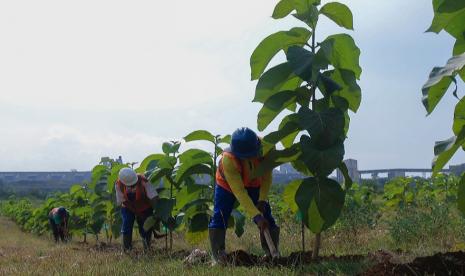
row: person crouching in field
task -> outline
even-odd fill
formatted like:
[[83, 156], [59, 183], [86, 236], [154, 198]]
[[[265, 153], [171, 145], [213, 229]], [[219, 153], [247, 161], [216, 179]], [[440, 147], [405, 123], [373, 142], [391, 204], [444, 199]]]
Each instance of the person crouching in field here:
[[122, 220], [122, 225], [123, 247], [124, 251], [130, 251], [132, 248], [132, 235], [134, 223], [136, 219], [140, 235], [143, 240], [144, 249], [148, 250], [150, 246], [152, 231], [145, 232], [143, 226], [147, 218], [152, 215], [154, 207], [158, 198], [157, 192], [153, 186], [149, 184], [147, 179], [143, 175], [137, 174], [132, 168], [122, 168], [119, 173], [119, 179], [115, 182], [116, 198], [117, 204], [122, 206], [121, 210]]
[[257, 167], [264, 160], [261, 156], [261, 141], [255, 133], [248, 128], [239, 128], [232, 135], [230, 148], [225, 149], [216, 173], [216, 184], [214, 198], [214, 208], [213, 215], [209, 224], [209, 236], [214, 264], [223, 263], [225, 259], [225, 239], [227, 224], [236, 199], [257, 225], [260, 230], [260, 238], [262, 247], [267, 255], [270, 256], [270, 252], [263, 233], [267, 228], [269, 230], [276, 249], [278, 247], [279, 239], [279, 228], [271, 214], [271, 210], [268, 201], [268, 194], [272, 180], [272, 171], [268, 172], [264, 175], [256, 178], [252, 178]]
[[58, 208], [53, 208], [49, 213], [48, 217], [50, 226], [52, 230], [55, 241], [57, 243], [58, 243], [60, 238], [62, 242], [67, 242], [68, 232], [68, 226], [69, 212], [63, 207], [56, 207]]

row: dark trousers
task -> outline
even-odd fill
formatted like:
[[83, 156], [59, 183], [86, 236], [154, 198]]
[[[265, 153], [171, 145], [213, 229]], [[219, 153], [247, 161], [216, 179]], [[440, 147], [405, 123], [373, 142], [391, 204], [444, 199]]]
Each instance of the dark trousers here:
[[[213, 215], [211, 219], [209, 224], [209, 228], [214, 229], [226, 229], [227, 227], [229, 218], [233, 209], [236, 198], [233, 193], [232, 193], [218, 185], [216, 185], [215, 190], [214, 206]], [[271, 209], [269, 205], [270, 204], [266, 204], [265, 212], [263, 215], [268, 222], [269, 222], [270, 228], [275, 228], [277, 227], [274, 219], [271, 213]], [[254, 204], [257, 204], [259, 198], [260, 188], [246, 188], [249, 196], [252, 200]]]
[[62, 242], [65, 242], [65, 237], [64, 232], [62, 227], [56, 224], [52, 218], [49, 218], [49, 223], [52, 230], [55, 241], [56, 242], [58, 242], [60, 238]]
[[148, 208], [147, 210], [143, 211], [141, 215], [136, 217], [136, 215], [127, 208], [123, 207], [122, 209], [121, 207], [122, 222], [122, 226], [121, 233], [124, 235], [132, 235], [135, 220], [136, 221], [137, 221], [139, 233], [140, 235], [143, 239], [147, 239], [148, 237], [151, 233], [146, 232], [144, 231], [143, 226], [146, 220], [153, 212], [152, 208]]

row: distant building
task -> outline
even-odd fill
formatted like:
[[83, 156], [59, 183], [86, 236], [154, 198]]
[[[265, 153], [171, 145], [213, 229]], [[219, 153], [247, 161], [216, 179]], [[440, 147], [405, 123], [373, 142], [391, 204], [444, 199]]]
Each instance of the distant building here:
[[451, 165], [450, 164], [449, 169], [451, 173], [457, 175], [455, 176], [459, 176], [462, 175], [465, 171], [465, 164], [460, 164], [458, 165]]
[[105, 166], [110, 167], [112, 166], [112, 163], [123, 164], [123, 161], [122, 156], [120, 156], [116, 159], [113, 159], [109, 157], [101, 157], [101, 159], [100, 164]]
[[[354, 159], [348, 159], [343, 161], [346, 165], [348, 170], [348, 173], [353, 182], [359, 183], [360, 181], [360, 174], [358, 170], [358, 161]], [[344, 177], [342, 173], [338, 168], [337, 171], [337, 176], [336, 178], [339, 183], [343, 183], [344, 181]]]

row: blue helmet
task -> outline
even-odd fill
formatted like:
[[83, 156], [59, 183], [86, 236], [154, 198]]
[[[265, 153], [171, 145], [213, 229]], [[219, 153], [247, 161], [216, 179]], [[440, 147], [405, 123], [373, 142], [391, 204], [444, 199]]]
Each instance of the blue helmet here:
[[260, 155], [261, 143], [260, 139], [258, 137], [255, 132], [250, 129], [246, 127], [242, 127], [233, 132], [231, 139], [231, 143], [230, 150], [236, 157], [241, 158], [247, 158], [256, 157]]

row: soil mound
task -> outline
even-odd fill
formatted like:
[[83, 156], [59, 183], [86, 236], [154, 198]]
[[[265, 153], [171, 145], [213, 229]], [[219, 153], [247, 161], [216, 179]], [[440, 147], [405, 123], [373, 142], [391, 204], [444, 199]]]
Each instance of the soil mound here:
[[284, 266], [290, 267], [298, 265], [305, 264], [315, 263], [327, 261], [339, 261], [343, 262], [352, 261], [360, 261], [366, 258], [366, 256], [358, 255], [334, 256], [336, 255], [324, 256], [320, 257], [316, 259], [312, 259], [312, 251], [302, 252], [292, 252], [289, 256], [285, 257], [281, 257], [273, 259], [270, 257], [253, 255], [241, 250], [237, 250], [227, 254], [227, 260], [228, 264], [235, 266]]
[[432, 256], [420, 257], [415, 258], [412, 262], [403, 264], [398, 264], [390, 262], [389, 260], [379, 263], [360, 275], [366, 276], [377, 275], [381, 276], [386, 275], [465, 275], [465, 253], [461, 251], [457, 252], [439, 253]]

